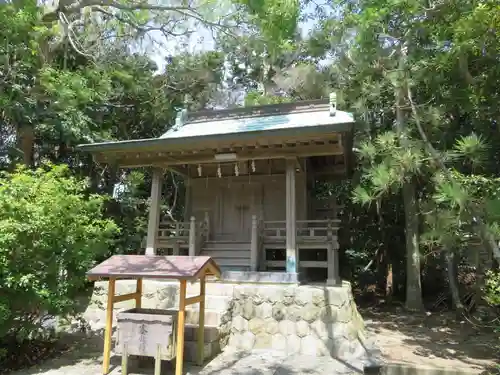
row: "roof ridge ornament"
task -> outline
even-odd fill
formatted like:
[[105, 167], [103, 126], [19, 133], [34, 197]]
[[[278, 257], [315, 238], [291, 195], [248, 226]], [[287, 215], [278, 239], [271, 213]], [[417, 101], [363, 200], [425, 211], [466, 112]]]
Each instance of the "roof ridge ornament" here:
[[177, 113], [174, 126], [173, 129], [174, 131], [178, 130], [183, 126], [184, 126], [187, 120], [187, 109], [185, 108], [181, 108], [183, 109], [177, 110]]
[[331, 92], [329, 96], [329, 108], [330, 116], [334, 116], [336, 115], [337, 107], [337, 96], [335, 92]]

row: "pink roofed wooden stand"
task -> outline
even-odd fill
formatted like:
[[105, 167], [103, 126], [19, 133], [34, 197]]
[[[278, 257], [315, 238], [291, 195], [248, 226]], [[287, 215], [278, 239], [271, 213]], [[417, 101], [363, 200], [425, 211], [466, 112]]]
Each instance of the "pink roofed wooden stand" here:
[[[104, 343], [103, 374], [109, 374], [112, 339], [113, 308], [115, 303], [135, 299], [136, 308], [141, 308], [142, 286], [143, 279], [174, 279], [180, 281], [180, 290], [177, 329], [176, 352], [176, 362], [175, 375], [181, 375], [183, 370], [185, 312], [186, 306], [196, 303], [200, 303], [200, 308], [198, 332], [198, 360], [199, 364], [203, 363], [205, 300], [205, 288], [206, 276], [210, 275], [220, 278], [220, 269], [211, 258], [206, 256], [163, 256], [141, 255], [115, 255], [90, 270], [87, 275], [90, 280], [105, 278], [109, 280]], [[137, 279], [136, 292], [115, 296], [115, 285], [117, 279]], [[187, 281], [191, 282], [200, 281], [200, 295], [192, 297], [186, 297]], [[122, 359], [122, 366], [126, 372], [126, 354]]]

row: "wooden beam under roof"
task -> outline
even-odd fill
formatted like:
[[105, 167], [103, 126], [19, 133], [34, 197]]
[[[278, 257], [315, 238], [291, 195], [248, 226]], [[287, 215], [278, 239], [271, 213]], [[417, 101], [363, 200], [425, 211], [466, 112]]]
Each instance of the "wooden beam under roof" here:
[[273, 147], [259, 148], [249, 148], [233, 149], [233, 151], [222, 149], [212, 149], [197, 153], [184, 153], [152, 152], [133, 154], [128, 153], [113, 155], [96, 155], [97, 160], [105, 162], [109, 162], [113, 161], [123, 167], [164, 166], [171, 166], [189, 164], [207, 164], [218, 163], [215, 159], [215, 154], [220, 153], [232, 152], [237, 154], [236, 161], [288, 158], [294, 158], [314, 156], [335, 155], [340, 155], [344, 154], [344, 148], [336, 141], [317, 141], [322, 144], [299, 145], [295, 144], [293, 146], [284, 144], [273, 145]]

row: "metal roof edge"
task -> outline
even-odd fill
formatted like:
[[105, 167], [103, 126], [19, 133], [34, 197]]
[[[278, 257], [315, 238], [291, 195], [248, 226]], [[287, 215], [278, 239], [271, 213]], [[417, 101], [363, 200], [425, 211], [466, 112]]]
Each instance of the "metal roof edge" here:
[[77, 145], [76, 149], [81, 151], [93, 153], [94, 152], [117, 152], [135, 149], [137, 150], [148, 149], [176, 144], [177, 145], [182, 145], [212, 141], [223, 141], [237, 138], [250, 139], [257, 138], [263, 135], [274, 136], [293, 136], [314, 133], [345, 132], [353, 131], [355, 120], [348, 122], [336, 123], [325, 125], [308, 126], [289, 128], [271, 129], [243, 132], [237, 132], [222, 134], [212, 134], [200, 136], [193, 136], [181, 138], [155, 138], [121, 141], [85, 144]]

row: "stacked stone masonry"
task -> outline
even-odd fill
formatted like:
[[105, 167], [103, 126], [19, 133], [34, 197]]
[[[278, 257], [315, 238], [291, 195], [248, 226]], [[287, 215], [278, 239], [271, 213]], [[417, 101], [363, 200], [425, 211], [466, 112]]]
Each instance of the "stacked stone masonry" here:
[[[328, 355], [346, 359], [363, 356], [365, 351], [360, 341], [363, 336], [363, 322], [354, 302], [350, 285], [345, 283], [338, 287], [208, 283], [207, 288], [205, 323], [210, 333], [205, 335], [206, 357], [211, 357], [227, 345], [231, 348], [240, 350], [263, 349], [271, 349], [293, 354], [320, 356]], [[178, 307], [179, 284], [171, 282], [144, 281], [142, 307], [169, 309]], [[84, 315], [93, 330], [104, 328], [104, 309], [107, 292], [107, 282], [97, 282], [95, 288], [91, 303]], [[188, 332], [193, 331], [199, 317], [197, 304], [189, 307], [187, 322], [190, 326], [186, 331], [186, 353], [187, 359], [195, 357], [196, 338]], [[118, 281], [117, 286], [117, 294], [131, 293], [136, 284], [131, 281]], [[116, 311], [133, 307], [133, 300], [116, 304]], [[199, 288], [197, 284], [188, 285], [188, 295], [197, 295]]]

